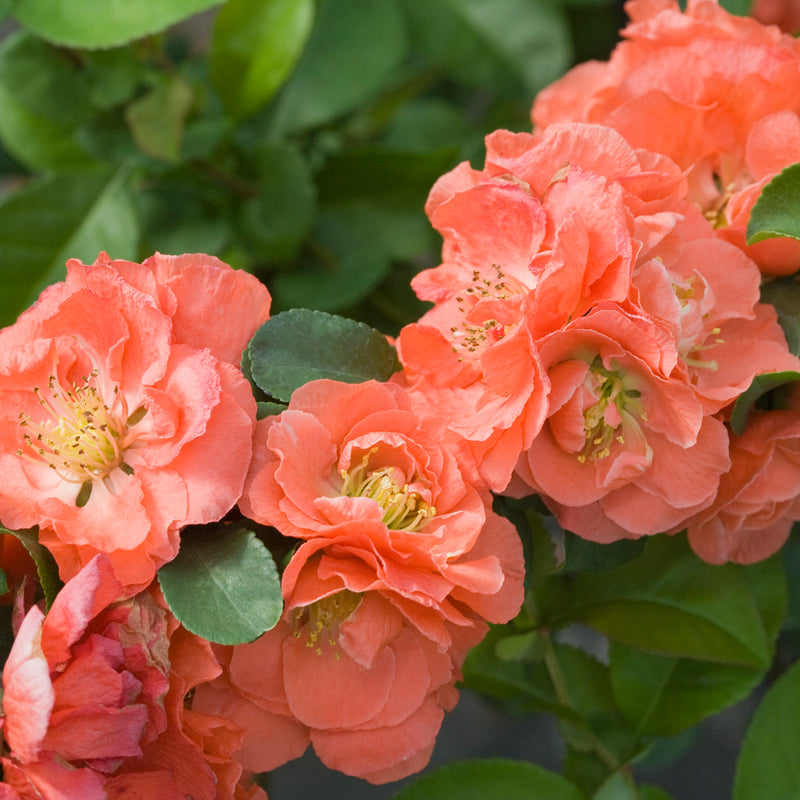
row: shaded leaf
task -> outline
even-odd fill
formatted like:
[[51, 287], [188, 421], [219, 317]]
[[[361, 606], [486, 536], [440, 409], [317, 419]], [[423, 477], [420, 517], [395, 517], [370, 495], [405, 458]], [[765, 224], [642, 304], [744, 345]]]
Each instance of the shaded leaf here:
[[732, 564], [713, 566], [699, 560], [689, 547], [683, 535], [650, 537], [642, 556], [614, 569], [597, 574], [583, 574], [553, 584], [550, 594], [538, 596], [549, 623], [556, 626], [576, 621], [588, 625], [623, 643], [655, 652], [763, 669], [771, 662], [771, 643], [754, 596], [738, 568]]
[[37, 528], [13, 530], [0, 526], [0, 532], [13, 536], [20, 540], [35, 563], [40, 584], [45, 597], [48, 609], [63, 585], [59, 575], [58, 567], [52, 555], [44, 546], [39, 543]]
[[394, 800], [483, 800], [494, 797], [510, 800], [582, 800], [582, 795], [578, 788], [560, 776], [532, 763], [497, 758], [452, 763], [428, 773], [394, 795]]
[[16, 0], [13, 7], [13, 15], [24, 26], [43, 38], [58, 44], [82, 48], [104, 48], [126, 43], [138, 38], [164, 30], [171, 25], [196, 13], [218, 4], [220, 0], [138, 0], [134, 2], [108, 2], [99, 4], [94, 0], [70, 0], [69, 4], [61, 0]]
[[266, 103], [287, 77], [301, 53], [310, 32], [314, 16], [314, 3], [310, 0], [227, 0], [216, 17], [209, 58], [211, 80], [229, 113], [236, 118], [246, 117]]
[[404, 21], [394, 0], [371, 0], [367, 3], [355, 3], [351, 0], [322, 0], [307, 45], [293, 73], [279, 96], [273, 122], [275, 130], [282, 133], [294, 132], [324, 124], [368, 101], [374, 96], [399, 64], [405, 50], [405, 36]]
[[138, 223], [127, 183], [127, 169], [114, 172], [95, 171], [45, 177], [32, 182], [5, 196], [0, 203], [0, 239], [3, 243], [3, 290], [0, 294], [0, 324], [9, 324], [38, 294], [42, 288], [63, 278], [65, 261], [73, 256], [91, 264], [101, 250], [106, 250], [113, 258], [135, 259], [137, 254]]
[[785, 385], [797, 382], [800, 378], [800, 372], [786, 371], [785, 372], [767, 373], [756, 376], [748, 389], [741, 394], [734, 403], [730, 421], [731, 427], [735, 434], [742, 435], [745, 430], [748, 416], [755, 403], [768, 392]]
[[270, 319], [256, 332], [249, 346], [249, 355], [253, 380], [270, 396], [288, 403], [294, 390], [312, 380], [325, 378], [352, 383], [357, 383], [373, 379], [385, 382], [400, 366], [394, 349], [381, 333], [361, 323], [322, 312], [303, 309], [296, 309], [280, 313]]
[[188, 630], [210, 641], [222, 644], [235, 644], [252, 641], [278, 623], [283, 607], [279, 576], [269, 551], [253, 532], [237, 526], [217, 525], [206, 529], [187, 529], [182, 532], [181, 545], [178, 555], [158, 571], [158, 580], [171, 611]]
[[193, 102], [193, 92], [189, 83], [179, 74], [163, 75], [156, 86], [147, 93], [128, 105], [125, 111], [125, 119], [140, 150], [151, 157], [169, 162], [177, 161], [180, 155], [186, 116]]
[[733, 795], [734, 800], [783, 800], [800, 796], [800, 765], [797, 755], [800, 745], [800, 663], [796, 663], [771, 688], [754, 714], [745, 737], [737, 764]]

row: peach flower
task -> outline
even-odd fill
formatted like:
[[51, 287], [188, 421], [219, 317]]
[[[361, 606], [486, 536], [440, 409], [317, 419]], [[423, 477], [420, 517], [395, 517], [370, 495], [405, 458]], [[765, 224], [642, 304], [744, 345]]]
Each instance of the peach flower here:
[[[721, 475], [729, 468], [728, 439], [724, 424], [706, 413], [690, 382], [674, 372], [679, 358], [674, 340], [649, 317], [613, 304], [601, 304], [586, 315], [541, 340], [541, 353], [552, 384], [547, 422], [517, 466], [517, 475], [525, 485], [540, 493], [563, 527], [591, 541], [606, 542], [680, 529], [691, 515], [712, 503]], [[518, 494], [523, 489], [518, 483], [513, 490]]]
[[455, 428], [470, 441], [483, 477], [494, 491], [504, 489], [519, 453], [528, 447], [543, 423], [548, 387], [534, 341], [603, 300], [621, 301], [627, 296], [634, 262], [671, 235], [674, 225], [686, 209], [684, 176], [667, 158], [635, 151], [614, 131], [599, 125], [555, 125], [539, 136], [498, 131], [487, 137], [486, 167], [480, 172], [464, 163], [437, 181], [425, 206], [433, 225], [444, 237], [442, 265], [418, 274], [411, 283], [420, 298], [437, 304], [417, 322], [402, 330], [397, 349], [405, 369], [401, 379], [422, 396], [420, 402], [450, 417]]
[[[90, 270], [71, 261], [67, 281], [45, 289], [40, 300], [13, 325], [0, 332], [0, 506], [3, 525], [12, 529], [41, 526], [40, 539], [56, 556], [63, 579], [71, 576], [97, 552], [109, 553], [120, 580], [134, 591], [150, 583], [157, 567], [174, 557], [178, 547], [178, 531], [182, 526], [219, 520], [239, 499], [250, 457], [256, 405], [249, 385], [238, 368], [217, 358], [205, 347], [199, 349], [175, 340], [171, 318], [160, 310], [151, 296], [138, 290], [107, 265]], [[252, 333], [250, 319], [238, 339]], [[236, 327], [237, 316], [230, 310], [231, 326]]]
[[[35, 606], [24, 617], [3, 671], [3, 732], [8, 751], [3, 760], [4, 780], [22, 796], [54, 800], [77, 797], [115, 800], [133, 796], [182, 800], [188, 794], [198, 800], [238, 800], [247, 796], [244, 784], [236, 794], [234, 786], [242, 772], [238, 763], [228, 777], [226, 791], [220, 791], [221, 758], [208, 745], [214, 741], [214, 728], [227, 727], [229, 744], [215, 750], [229, 751], [241, 741], [241, 729], [227, 721], [196, 726], [184, 708], [184, 698], [197, 683], [215, 678], [221, 671], [206, 642], [183, 631], [156, 595], [145, 592], [127, 600], [106, 556], [99, 555], [63, 587], [46, 616]], [[211, 730], [206, 740], [196, 731]]]
[[[763, 185], [786, 166], [800, 160], [800, 45], [790, 36], [749, 18], [730, 15], [713, 0], [689, 0], [685, 14], [674, 0], [632, 0], [625, 5], [631, 19], [608, 63], [587, 62], [578, 66], [536, 96], [531, 115], [537, 129], [568, 121], [595, 122], [614, 127], [634, 146], [665, 154], [689, 172], [690, 197], [718, 230], [718, 235], [744, 248], [745, 230], [751, 209]], [[771, 274], [788, 274], [800, 267], [800, 244], [788, 238], [763, 242], [746, 249], [764, 271]]]
[[[721, 477], [719, 488], [712, 504], [688, 521], [689, 542], [700, 557], [711, 563], [735, 562], [752, 563], [767, 558], [779, 549], [788, 538], [793, 522], [800, 520], [800, 415], [796, 410], [753, 411], [743, 435], [731, 436], [730, 449], [731, 469]], [[795, 389], [795, 401], [799, 397]]]
[[[240, 507], [247, 516], [303, 540], [282, 576], [286, 610], [279, 626], [254, 643], [233, 648], [228, 673], [214, 700], [211, 687], [199, 692], [201, 707], [224, 708], [232, 692], [246, 701], [235, 705], [248, 718], [256, 717], [265, 737], [281, 725], [288, 743], [250, 768], [268, 768], [276, 757], [289, 758], [300, 753], [309, 739], [322, 760], [334, 768], [378, 782], [393, 780], [421, 768], [427, 761], [444, 712], [456, 702], [454, 683], [467, 648], [483, 638], [487, 621], [506, 622], [518, 612], [523, 598], [521, 542], [511, 523], [490, 511], [491, 496], [481, 482], [465, 443], [437, 417], [420, 417], [401, 386], [371, 382], [354, 385], [320, 379], [296, 390], [286, 411], [257, 423], [253, 461]], [[246, 765], [258, 748], [245, 737]]]
[[794, 33], [800, 30], [800, 7], [795, 0], [755, 0], [751, 10], [751, 15], [763, 23], [776, 25], [788, 33]]

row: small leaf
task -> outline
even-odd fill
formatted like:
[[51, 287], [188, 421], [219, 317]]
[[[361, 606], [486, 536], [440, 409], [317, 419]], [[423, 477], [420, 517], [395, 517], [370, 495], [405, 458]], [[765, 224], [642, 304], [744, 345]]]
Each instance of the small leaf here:
[[253, 379], [269, 396], [288, 403], [294, 390], [312, 380], [323, 378], [353, 383], [371, 380], [386, 381], [400, 367], [395, 350], [381, 333], [364, 324], [322, 312], [303, 309], [295, 309], [275, 315], [257, 331], [250, 343], [249, 354]]
[[745, 737], [738, 760], [734, 784], [733, 800], [783, 800], [800, 796], [800, 767], [797, 756], [800, 746], [800, 663], [796, 663], [770, 689], [753, 717]]
[[767, 373], [756, 376], [748, 389], [743, 392], [736, 400], [732, 410], [730, 424], [735, 434], [740, 436], [744, 433], [750, 411], [758, 400], [768, 392], [782, 386], [797, 382], [800, 378], [800, 372], [786, 371], [785, 372]]
[[759, 198], [753, 208], [747, 226], [747, 244], [753, 244], [763, 240], [779, 236], [784, 236], [800, 240], [800, 164], [795, 164], [786, 168], [769, 182], [763, 189]]
[[180, 75], [165, 75], [154, 88], [144, 95], [128, 105], [125, 111], [125, 119], [140, 150], [151, 157], [169, 162], [176, 162], [180, 155], [186, 116], [193, 102], [193, 91], [188, 82]]
[[753, 0], [720, 0], [720, 5], [732, 14], [742, 16], [748, 16], [750, 13]]
[[314, 16], [314, 3], [310, 0], [228, 0], [221, 9], [215, 21], [209, 60], [211, 79], [231, 115], [239, 119], [250, 115], [267, 102], [287, 77], [301, 53], [310, 32]]
[[282, 613], [282, 599], [279, 575], [269, 551], [253, 532], [234, 526], [217, 525], [202, 529], [183, 530], [178, 556], [159, 570], [158, 579], [165, 598], [173, 614], [188, 630], [210, 641], [222, 644], [237, 644], [254, 640], [277, 623]]
[[44, 594], [48, 609], [63, 585], [59, 575], [58, 567], [52, 555], [44, 546], [39, 543], [37, 528], [13, 530], [0, 526], [0, 532], [13, 536], [20, 540], [35, 563], [40, 584]]
[[761, 301], [772, 305], [777, 313], [779, 322], [786, 338], [789, 349], [795, 356], [800, 356], [800, 283], [793, 277], [781, 277], [764, 282], [761, 288]]
[[582, 800], [582, 795], [578, 788], [562, 777], [533, 763], [497, 758], [452, 763], [424, 775], [394, 795], [394, 800], [485, 800], [489, 798], [501, 798], [505, 800]]
[[70, 0], [69, 4], [60, 0], [16, 0], [13, 7], [13, 13], [18, 22], [44, 39], [63, 45], [80, 48], [104, 48], [126, 43], [150, 34], [156, 33], [194, 14], [218, 4], [220, 0], [138, 0], [134, 2], [112, 2], [98, 3], [94, 0]]

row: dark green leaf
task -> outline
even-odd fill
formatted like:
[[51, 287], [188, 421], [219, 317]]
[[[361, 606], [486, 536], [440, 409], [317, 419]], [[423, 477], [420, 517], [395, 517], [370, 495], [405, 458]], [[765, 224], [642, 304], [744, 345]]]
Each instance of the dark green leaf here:
[[220, 0], [138, 0], [134, 2], [108, 2], [99, 4], [94, 0], [72, 0], [68, 3], [58, 0], [16, 0], [13, 7], [14, 16], [24, 26], [43, 38], [62, 45], [81, 48], [103, 48], [122, 44], [163, 30], [171, 25], [196, 13], [218, 4]]
[[237, 217], [238, 227], [250, 249], [266, 262], [285, 261], [293, 256], [308, 233], [313, 221], [316, 208], [315, 186], [307, 164], [297, 148], [287, 143], [266, 142], [246, 153], [249, 168], [257, 179], [257, 195], [243, 201]]
[[800, 163], [786, 168], [766, 185], [752, 210], [747, 227], [747, 243], [752, 244], [772, 237], [783, 236], [800, 239]]
[[135, 141], [140, 150], [150, 157], [170, 162], [178, 161], [180, 155], [186, 116], [193, 102], [193, 92], [189, 83], [179, 74], [163, 75], [154, 88], [128, 105], [124, 114]]
[[752, 408], [759, 399], [768, 392], [785, 385], [797, 382], [800, 378], [800, 372], [786, 371], [787, 372], [767, 373], [756, 376], [753, 380], [749, 388], [738, 397], [734, 405], [730, 421], [731, 427], [735, 434], [742, 435], [746, 427], [747, 419]]
[[314, 3], [310, 0], [227, 0], [216, 18], [209, 58], [211, 80], [231, 115], [237, 118], [248, 116], [267, 102], [286, 78], [300, 55], [310, 32], [314, 16]]
[[224, 644], [235, 644], [252, 641], [276, 624], [282, 612], [282, 599], [279, 575], [269, 552], [253, 533], [241, 527], [217, 525], [207, 529], [186, 529], [182, 534], [180, 551], [175, 559], [162, 567], [158, 573], [159, 583], [172, 612], [188, 630], [213, 642]]
[[264, 401], [259, 401], [257, 404], [257, 418], [260, 419], [279, 414], [287, 407], [283, 404]]
[[92, 116], [88, 88], [82, 81], [75, 64], [69, 57], [26, 32], [20, 31], [7, 37], [0, 46], [0, 137], [8, 151], [20, 162], [33, 169], [75, 169], [94, 161], [76, 139], [75, 130]]
[[741, 16], [746, 16], [750, 14], [751, 7], [753, 3], [753, 0], [720, 0], [720, 5], [728, 11], [729, 13]]
[[645, 539], [633, 540], [621, 540], [607, 544], [600, 544], [586, 540], [570, 532], [564, 532], [565, 570], [569, 572], [581, 572], [588, 573], [602, 572], [619, 566], [641, 555], [645, 546]]
[[249, 351], [253, 379], [271, 397], [286, 402], [290, 400], [292, 392], [309, 381], [324, 378], [353, 383], [357, 383], [373, 379], [385, 382], [399, 367], [395, 350], [381, 333], [361, 323], [321, 312], [304, 309], [297, 309], [281, 313], [271, 318], [257, 331], [250, 344]]
[[800, 283], [793, 277], [783, 277], [764, 282], [761, 288], [761, 300], [774, 306], [778, 316], [778, 321], [782, 328], [790, 350], [795, 355], [800, 355]]
[[430, 0], [424, 3], [409, 0], [404, 4], [412, 27], [413, 38], [434, 62], [440, 65], [459, 80], [493, 92], [526, 91], [531, 95], [561, 75], [570, 64], [571, 52], [567, 18], [559, 4], [541, 0], [521, 3], [517, 0], [495, 0], [489, 3], [478, 0]]
[[52, 555], [38, 540], [38, 529], [34, 528], [30, 529], [12, 530], [0, 526], [0, 532], [14, 536], [21, 541], [35, 563], [39, 580], [48, 608], [50, 607], [63, 584], [59, 576], [58, 567]]
[[713, 566], [699, 560], [689, 547], [683, 535], [663, 536], [649, 538], [643, 555], [619, 567], [597, 574], [583, 574], [553, 584], [549, 595], [539, 594], [543, 614], [552, 625], [582, 622], [621, 642], [653, 652], [763, 669], [771, 662], [771, 638], [759, 611], [759, 604], [739, 568], [732, 564]]
[[351, 0], [322, 0], [307, 46], [279, 98], [273, 123], [277, 132], [294, 132], [324, 124], [370, 100], [385, 83], [400, 62], [405, 50], [404, 21], [394, 0], [371, 0], [367, 3], [355, 3]]
[[800, 749], [800, 662], [796, 664], [780, 678], [769, 691], [754, 715], [746, 734], [737, 765], [733, 796], [734, 800], [783, 800], [800, 797], [800, 764], [796, 755]]
[[583, 800], [579, 789], [560, 776], [532, 763], [500, 758], [457, 762], [439, 768], [419, 778], [413, 784], [394, 794], [394, 800], [485, 800], [489, 798], [501, 798], [505, 800]]
[[121, 170], [114, 173], [92, 171], [47, 177], [35, 181], [4, 197], [0, 205], [0, 240], [3, 244], [3, 290], [0, 294], [0, 324], [9, 324], [35, 297], [44, 286], [63, 278], [65, 261], [73, 256], [91, 264], [102, 249], [108, 251], [112, 257], [132, 259], [137, 256], [138, 226], [127, 182], [127, 170]]

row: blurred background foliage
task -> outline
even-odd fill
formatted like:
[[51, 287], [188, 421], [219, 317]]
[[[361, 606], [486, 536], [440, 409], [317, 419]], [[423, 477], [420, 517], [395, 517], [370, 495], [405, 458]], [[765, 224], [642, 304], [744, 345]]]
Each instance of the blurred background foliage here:
[[392, 335], [423, 311], [407, 284], [420, 268], [437, 263], [438, 239], [426, 220], [423, 201], [436, 178], [465, 158], [482, 165], [484, 135], [494, 129], [530, 130], [529, 109], [535, 92], [586, 58], [608, 58], [624, 18], [619, 0], [228, 0], [222, 4], [199, 0], [115, 4], [99, 15], [94, 0], [72, 0], [67, 16], [55, 0], [0, 0], [5, 33], [0, 45], [0, 247], [3, 290], [0, 300], [0, 324], [8, 324], [50, 283], [61, 279], [68, 256], [91, 262], [102, 249], [113, 257], [139, 260], [153, 253], [207, 252], [263, 278], [274, 295], [275, 312], [293, 307], [317, 308], [361, 319]]
[[[0, 0], [0, 326], [10, 324], [44, 287], [62, 278], [67, 257], [92, 262], [100, 251], [137, 262], [154, 253], [206, 252], [259, 276], [274, 295], [273, 313], [296, 307], [315, 308], [369, 323], [390, 336], [423, 313], [408, 284], [418, 270], [437, 264], [440, 242], [423, 212], [426, 195], [438, 177], [464, 159], [482, 167], [484, 135], [495, 129], [530, 130], [529, 111], [534, 94], [579, 61], [608, 58], [625, 18], [620, 0], [167, 0], [139, 0], [98, 10], [98, 0]], [[527, 603], [516, 621], [494, 629], [465, 664], [465, 681], [510, 715], [543, 712], [558, 720], [565, 779], [501, 762], [483, 765], [469, 794], [462, 783], [443, 781], [466, 800], [487, 780], [500, 797], [512, 778], [550, 798], [592, 797], [596, 800], [665, 800], [663, 789], [635, 785], [629, 765], [645, 756], [652, 768], [692, 749], [708, 750], [696, 737], [699, 723], [758, 691], [764, 680], [784, 672], [800, 655], [800, 587], [790, 577], [800, 571], [800, 547], [796, 534], [782, 553], [759, 565], [712, 567], [695, 559], [682, 536], [597, 546], [555, 529], [534, 497], [524, 502], [498, 499], [498, 510], [514, 521], [527, 547]], [[784, 759], [770, 738], [779, 729], [784, 742], [800, 739], [800, 681], [793, 680], [765, 708], [741, 755], [735, 800], [768, 800], [797, 785], [793, 759]], [[356, 789], [350, 780], [339, 797], [388, 797], [392, 787]], [[433, 796], [425, 778], [402, 792], [406, 800]], [[750, 0], [724, 0], [729, 11], [747, 14]], [[757, 779], [766, 772], [778, 779], [771, 795]], [[711, 800], [693, 774], [695, 792], [680, 795]], [[799, 710], [787, 724], [785, 709]]]

